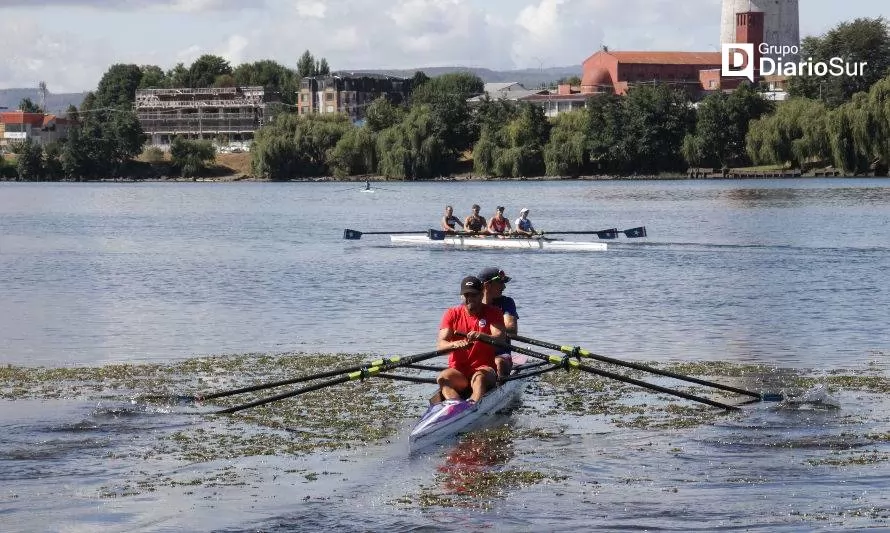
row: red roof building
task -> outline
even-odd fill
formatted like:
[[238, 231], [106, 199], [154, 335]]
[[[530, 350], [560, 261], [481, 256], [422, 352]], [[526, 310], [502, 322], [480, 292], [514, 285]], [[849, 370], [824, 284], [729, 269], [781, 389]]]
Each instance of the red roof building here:
[[609, 51], [604, 49], [587, 58], [582, 64], [582, 75], [581, 92], [586, 94], [609, 93], [625, 95], [630, 87], [636, 84], [660, 83], [680, 86], [693, 93], [737, 86], [739, 81], [723, 79], [719, 76], [715, 79], [712, 73], [716, 70], [719, 74], [722, 60], [720, 52]]
[[22, 142], [28, 139], [42, 145], [61, 140], [66, 138], [70, 125], [70, 119], [60, 118], [52, 114], [34, 113], [27, 113], [20, 111], [0, 112], [0, 146], [7, 146], [11, 143]]

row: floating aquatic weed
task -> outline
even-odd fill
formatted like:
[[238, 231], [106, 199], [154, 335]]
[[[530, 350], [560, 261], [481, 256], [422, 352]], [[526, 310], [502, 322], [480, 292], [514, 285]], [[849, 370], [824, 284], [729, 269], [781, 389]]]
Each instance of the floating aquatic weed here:
[[806, 461], [813, 466], [835, 466], [842, 467], [870, 465], [884, 463], [890, 461], [890, 454], [874, 450], [859, 450], [855, 451], [841, 451], [833, 452], [833, 457], [827, 458], [811, 458]]

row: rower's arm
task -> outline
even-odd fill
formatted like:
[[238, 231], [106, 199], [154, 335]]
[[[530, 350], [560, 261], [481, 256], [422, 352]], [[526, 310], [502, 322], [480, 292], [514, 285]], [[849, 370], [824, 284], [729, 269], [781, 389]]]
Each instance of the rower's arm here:
[[518, 330], [518, 323], [516, 319], [513, 315], [505, 313], [504, 316], [504, 321], [506, 333], [511, 334], [516, 334]]
[[453, 330], [450, 328], [442, 328], [439, 332], [437, 342], [437, 350], [455, 349], [459, 349], [467, 346], [468, 343], [466, 339], [462, 339], [452, 340], [453, 334]]

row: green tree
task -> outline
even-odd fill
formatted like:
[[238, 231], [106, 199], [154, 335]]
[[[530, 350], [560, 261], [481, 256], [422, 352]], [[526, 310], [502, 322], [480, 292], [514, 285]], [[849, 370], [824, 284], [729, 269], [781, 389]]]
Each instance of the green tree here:
[[410, 85], [412, 94], [421, 86], [431, 79], [422, 71], [415, 71], [414, 75], [412, 76]]
[[375, 172], [377, 167], [376, 140], [374, 133], [366, 127], [348, 129], [330, 153], [329, 162], [335, 176], [342, 177], [353, 175], [368, 174]]
[[444, 140], [439, 135], [432, 110], [427, 105], [417, 105], [412, 107], [404, 119], [400, 124], [383, 131], [377, 136], [377, 151], [379, 159], [378, 169], [381, 174], [388, 177], [413, 180], [426, 179], [447, 173], [453, 162], [446, 153]]
[[64, 173], [61, 162], [62, 145], [55, 141], [44, 146], [44, 178], [49, 181], [58, 181], [64, 178]]
[[90, 132], [87, 126], [70, 128], [68, 137], [61, 149], [60, 160], [64, 177], [70, 180], [80, 181], [101, 175], [99, 165], [101, 154], [98, 148], [100, 141], [95, 135], [101, 136], [100, 132]]
[[17, 171], [19, 180], [24, 181], [36, 181], [42, 179], [44, 175], [43, 152], [41, 146], [35, 143], [30, 139], [26, 139], [22, 144], [19, 149], [17, 157]]
[[297, 64], [297, 75], [300, 79], [317, 75], [316, 74], [316, 60], [308, 49], [299, 57]]
[[580, 175], [586, 167], [589, 156], [587, 149], [587, 133], [588, 115], [582, 110], [578, 110], [561, 114], [557, 116], [548, 141], [544, 149], [545, 173], [550, 176], [569, 176], [576, 177]]
[[519, 104], [515, 118], [498, 127], [490, 123], [483, 126], [483, 133], [474, 148], [474, 170], [479, 173], [496, 176], [509, 176], [514, 177], [540, 175], [544, 169], [544, 148], [549, 137], [550, 126], [540, 107], [527, 103]]
[[189, 76], [189, 70], [180, 62], [172, 68], [166, 73], [167, 85], [170, 88], [186, 88], [190, 87]]
[[483, 92], [484, 82], [477, 76], [471, 73], [463, 72], [456, 72], [434, 77], [414, 88], [411, 99], [413, 104], [430, 104], [448, 96], [453, 96], [465, 100]]
[[238, 86], [262, 86], [268, 93], [279, 93], [283, 102], [290, 105], [296, 104], [296, 95], [299, 91], [299, 82], [296, 71], [272, 60], [264, 60], [256, 62], [240, 64], [236, 67], [233, 74], [235, 82]]
[[41, 113], [42, 111], [38, 105], [34, 103], [31, 99], [26, 97], [27, 98], [22, 99], [18, 107], [19, 110], [28, 113]]
[[174, 166], [180, 169], [181, 176], [187, 178], [192, 178], [198, 176], [211, 164], [215, 161], [216, 153], [215, 149], [210, 141], [206, 140], [187, 140], [177, 136], [171, 144], [171, 160]]
[[753, 121], [750, 126], [747, 138], [747, 151], [752, 161], [756, 164], [790, 165], [795, 168], [802, 168], [808, 160], [823, 161], [829, 159], [831, 151], [826, 124], [827, 108], [820, 102], [802, 98], [792, 98], [776, 108], [776, 112]]
[[136, 64], [115, 64], [110, 67], [101, 78], [95, 93], [94, 108], [107, 108], [121, 106], [131, 106], [135, 101], [135, 94], [140, 85], [143, 76], [142, 69]]
[[[720, 168], [738, 165], [747, 161], [745, 140], [751, 120], [757, 119], [773, 110], [773, 103], [766, 100], [746, 82], [730, 94], [719, 92], [706, 96], [700, 103], [696, 113], [695, 138], [684, 142], [682, 151], [687, 162], [695, 167], [705, 165], [715, 168]], [[697, 158], [694, 165], [690, 157]]]
[[681, 154], [683, 140], [694, 124], [694, 115], [688, 98], [685, 93], [662, 84], [637, 86], [630, 90], [623, 103], [626, 111], [626, 144], [630, 147], [633, 170], [646, 173], [684, 169], [684, 161]]
[[853, 63], [867, 62], [865, 70], [857, 76], [794, 76], [789, 81], [789, 91], [792, 96], [823, 100], [829, 107], [836, 107], [850, 100], [855, 93], [866, 91], [876, 82], [887, 75], [890, 64], [890, 29], [886, 20], [882, 17], [876, 18], [858, 18], [850, 22], [842, 23], [820, 36], [804, 38], [801, 47], [801, 58], [812, 58], [813, 63], [826, 62], [837, 56]]
[[630, 137], [627, 133], [627, 120], [623, 97], [611, 94], [597, 96], [587, 100], [587, 149], [593, 173], [615, 173], [624, 172], [630, 169], [632, 164], [631, 158]]
[[292, 114], [285, 114], [278, 117], [276, 121], [258, 131], [252, 149], [252, 166], [256, 175], [275, 180], [285, 180], [298, 177], [330, 175], [330, 165], [330, 153], [344, 135], [353, 127], [346, 116], [341, 114], [296, 116]]
[[374, 100], [367, 108], [365, 118], [366, 124], [371, 132], [379, 132], [391, 127], [399, 123], [403, 120], [405, 114], [402, 108], [394, 105], [383, 95]]
[[159, 66], [153, 65], [144, 65], [140, 67], [142, 74], [139, 84], [138, 89], [152, 89], [165, 88], [168, 80], [164, 71]]
[[204, 88], [213, 86], [218, 77], [225, 75], [231, 75], [233, 72], [232, 68], [228, 61], [218, 55], [206, 54], [199, 57], [188, 69], [188, 87], [195, 88]]

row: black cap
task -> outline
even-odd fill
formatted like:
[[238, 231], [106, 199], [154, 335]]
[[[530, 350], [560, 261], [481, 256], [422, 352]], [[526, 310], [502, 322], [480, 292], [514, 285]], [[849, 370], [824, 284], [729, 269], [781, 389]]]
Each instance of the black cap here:
[[499, 211], [503, 212], [505, 209], [505, 207], [503, 206], [497, 206], [496, 210]]
[[478, 277], [483, 283], [494, 281], [500, 281], [507, 284], [511, 279], [504, 271], [494, 267], [490, 267], [485, 269], [481, 271]]
[[461, 282], [461, 287], [460, 294], [463, 295], [470, 293], [479, 293], [483, 291], [482, 283], [477, 277], [469, 276], [464, 278]]

